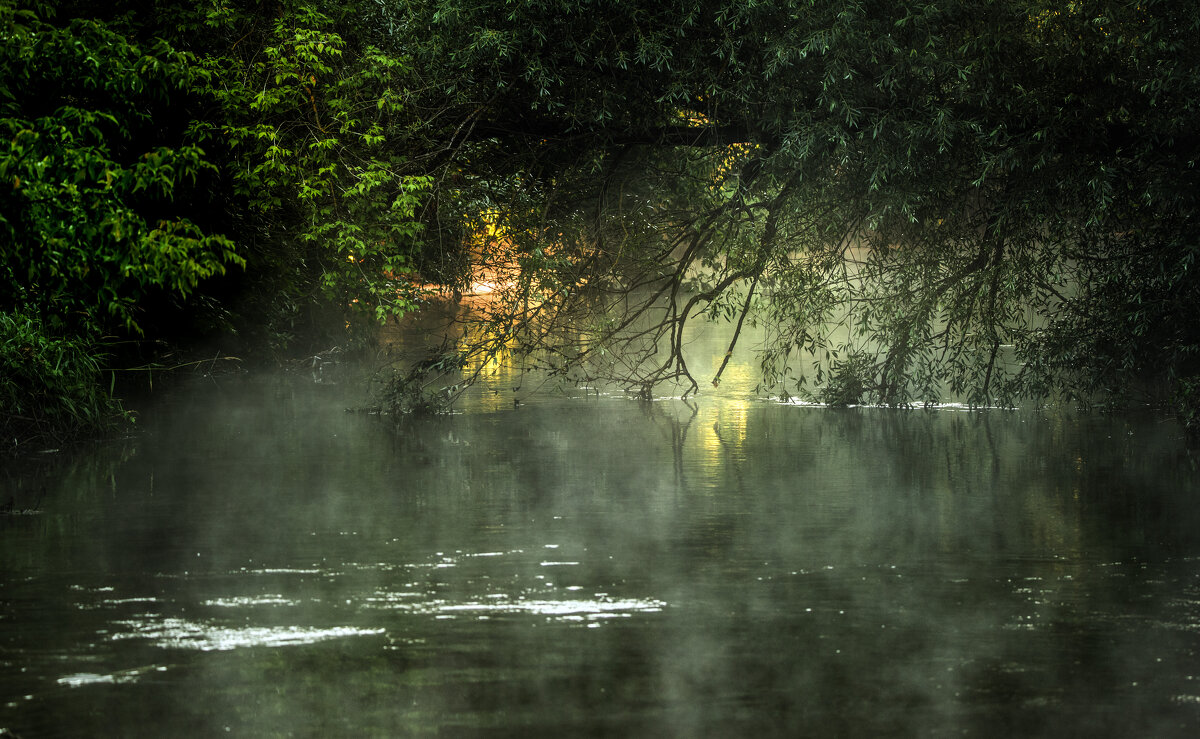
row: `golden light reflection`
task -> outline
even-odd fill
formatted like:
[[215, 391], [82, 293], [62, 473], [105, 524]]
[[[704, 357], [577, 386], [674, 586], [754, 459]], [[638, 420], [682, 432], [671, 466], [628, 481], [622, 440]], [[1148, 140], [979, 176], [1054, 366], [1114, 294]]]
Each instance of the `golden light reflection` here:
[[699, 428], [700, 440], [705, 458], [706, 466], [710, 469], [720, 469], [731, 457], [741, 457], [745, 452], [744, 448], [747, 436], [747, 423], [749, 407], [749, 401], [729, 399], [710, 409]]
[[[708, 467], [716, 468], [723, 464], [730, 455], [737, 457], [743, 456], [748, 430], [748, 420], [752, 395], [756, 382], [755, 368], [736, 352], [726, 367], [719, 385], [708, 392], [721, 397], [721, 403], [711, 410], [711, 420], [700, 425], [700, 440]], [[697, 370], [705, 372], [704, 377], [711, 377], [724, 359], [726, 347], [724, 341], [714, 343], [702, 362], [698, 362]]]

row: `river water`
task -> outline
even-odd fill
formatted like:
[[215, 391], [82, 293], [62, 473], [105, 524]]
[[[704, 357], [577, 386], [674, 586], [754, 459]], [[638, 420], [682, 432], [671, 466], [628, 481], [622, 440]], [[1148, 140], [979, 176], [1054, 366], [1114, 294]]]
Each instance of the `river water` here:
[[1175, 426], [1150, 418], [1057, 411], [826, 409], [758, 399], [733, 367], [722, 386], [689, 402], [520, 387], [502, 375], [463, 398], [454, 414], [400, 423], [344, 410], [363, 401], [360, 385], [316, 382], [309, 372], [196, 379], [162, 394], [142, 412], [138, 434], [77, 455], [49, 453], [3, 471], [0, 524], [0, 725], [24, 738], [64, 736], [631, 736], [664, 737], [837, 736], [982, 736], [1191, 737], [1200, 732], [1200, 482]]

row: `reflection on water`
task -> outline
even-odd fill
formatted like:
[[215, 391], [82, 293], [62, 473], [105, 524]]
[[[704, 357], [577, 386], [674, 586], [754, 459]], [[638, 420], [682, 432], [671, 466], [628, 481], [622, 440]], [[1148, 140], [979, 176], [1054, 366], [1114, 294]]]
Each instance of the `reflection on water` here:
[[0, 724], [23, 736], [482, 736], [1047, 736], [1192, 736], [1200, 727], [1200, 533], [1196, 475], [1171, 426], [1130, 417], [1000, 412], [833, 410], [757, 400], [731, 367], [720, 389], [689, 402], [525, 393], [514, 408], [511, 386], [476, 387], [456, 415], [393, 424], [343, 410], [362, 402], [350, 385], [313, 384], [308, 378], [245, 378], [178, 391], [144, 414], [145, 434], [77, 458], [52, 457], [3, 473], [14, 508], [38, 514], [0, 517]]
[[114, 622], [114, 626], [125, 629], [111, 634], [110, 639], [147, 639], [160, 649], [192, 649], [202, 651], [221, 651], [247, 647], [275, 647], [314, 643], [330, 639], [383, 633], [382, 629], [371, 630], [340, 627], [318, 629], [293, 626], [279, 627], [221, 627], [174, 618], [161, 618], [151, 615], [145, 615], [139, 618]]
[[452, 617], [458, 614], [476, 615], [480, 618], [485, 618], [492, 614], [522, 614], [543, 615], [555, 620], [568, 621], [591, 621], [607, 618], [626, 618], [637, 612], [660, 612], [665, 604], [654, 600], [616, 600], [605, 597], [589, 600], [566, 600], [508, 599], [502, 595], [489, 596], [498, 600], [464, 602], [435, 600], [415, 603], [404, 601], [411, 593], [381, 593], [370, 600], [384, 608], [415, 613]]
[[134, 682], [148, 672], [165, 672], [168, 668], [161, 666], [126, 670], [111, 674], [79, 673], [58, 678], [57, 683], [68, 687], [81, 687], [99, 684], [113, 684]]

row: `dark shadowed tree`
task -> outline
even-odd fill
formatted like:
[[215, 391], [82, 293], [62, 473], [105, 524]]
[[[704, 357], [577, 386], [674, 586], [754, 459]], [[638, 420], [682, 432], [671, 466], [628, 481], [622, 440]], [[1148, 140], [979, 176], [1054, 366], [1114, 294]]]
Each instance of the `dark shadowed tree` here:
[[1042, 2], [1025, 0], [892, 2], [805, 0], [762, 2], [480, 2], [382, 2], [376, 22], [393, 49], [412, 56], [416, 77], [410, 88], [414, 139], [427, 138], [428, 163], [439, 182], [437, 222], [459, 219], [451, 233], [481, 232], [472, 256], [477, 264], [518, 264], [493, 320], [498, 340], [578, 377], [609, 376], [644, 390], [669, 379], [699, 385], [691, 375], [681, 341], [683, 324], [701, 314], [762, 323], [770, 340], [761, 355], [765, 383], [787, 393], [823, 388], [826, 399], [910, 403], [954, 395], [982, 405], [1063, 391], [1079, 398], [1120, 391], [1148, 379], [1166, 380], [1185, 415], [1196, 403], [1198, 324], [1193, 320], [1196, 193], [1197, 7], [1187, 2]]

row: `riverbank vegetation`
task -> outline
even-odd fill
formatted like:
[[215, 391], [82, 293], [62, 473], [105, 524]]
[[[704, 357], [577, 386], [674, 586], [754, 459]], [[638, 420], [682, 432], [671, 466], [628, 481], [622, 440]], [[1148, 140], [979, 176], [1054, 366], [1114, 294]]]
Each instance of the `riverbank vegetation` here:
[[528, 364], [575, 379], [616, 381], [644, 393], [671, 382], [691, 393], [716, 377], [693, 377], [682, 335], [687, 322], [707, 317], [760, 326], [767, 339], [758, 349], [764, 387], [773, 393], [903, 405], [954, 396], [982, 406], [1043, 397], [1114, 398], [1133, 385], [1162, 387], [1166, 411], [1194, 426], [1200, 399], [1196, 253], [1200, 9], [1183, 0], [771, 1], [466, 0], [124, 0], [98, 8], [65, 0], [1, 0], [0, 61], [0, 351], [4, 439], [68, 434], [108, 416], [112, 371], [135, 361], [130, 347], [222, 337], [239, 351], [286, 351], [315, 330], [331, 335], [418, 309], [430, 290], [466, 292], [486, 280], [490, 303], [462, 356], [515, 352]]

